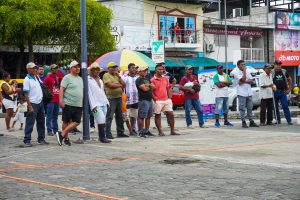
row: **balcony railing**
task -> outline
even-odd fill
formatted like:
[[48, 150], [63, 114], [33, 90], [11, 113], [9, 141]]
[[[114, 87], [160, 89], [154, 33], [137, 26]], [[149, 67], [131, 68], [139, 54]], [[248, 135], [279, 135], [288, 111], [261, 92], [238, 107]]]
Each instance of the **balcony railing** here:
[[194, 44], [198, 43], [197, 39], [201, 37], [198, 36], [198, 31], [187, 29], [181, 29], [181, 31], [180, 32], [176, 32], [176, 30], [170, 29], [166, 31], [165, 30], [161, 30], [159, 31], [160, 33], [159, 39], [162, 40], [163, 40], [167, 43], [185, 43]]
[[241, 48], [241, 55], [242, 59], [246, 61], [247, 62], [254, 62], [252, 61], [257, 62], [263, 62], [264, 60], [264, 49], [258, 48]]

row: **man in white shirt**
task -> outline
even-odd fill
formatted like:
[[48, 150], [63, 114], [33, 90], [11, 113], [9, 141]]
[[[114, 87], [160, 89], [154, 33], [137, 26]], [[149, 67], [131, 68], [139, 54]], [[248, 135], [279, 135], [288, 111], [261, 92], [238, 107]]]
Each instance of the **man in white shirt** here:
[[[271, 73], [272, 66], [270, 64], [266, 64], [265, 66], [264, 64], [264, 72], [260, 74], [259, 78], [260, 88], [261, 107], [260, 112], [260, 125], [262, 126], [269, 125], [273, 125], [272, 121], [273, 119], [273, 86], [274, 88], [273, 79]], [[266, 111], [267, 113], [267, 124], [266, 121]]]
[[24, 141], [25, 147], [30, 147], [32, 146], [31, 141], [31, 135], [35, 121], [37, 121], [36, 128], [37, 126], [38, 138], [38, 143], [44, 145], [48, 145], [49, 143], [45, 141], [45, 120], [43, 100], [43, 95], [42, 90], [40, 84], [36, 75], [37, 70], [37, 66], [34, 63], [30, 62], [26, 66], [28, 73], [24, 80], [23, 86], [23, 90], [28, 107], [28, 111], [25, 124], [25, 129], [24, 134], [25, 132]]
[[252, 111], [253, 107], [253, 103], [252, 98], [253, 93], [251, 89], [251, 85], [253, 82], [253, 78], [250, 72], [246, 67], [244, 61], [245, 60], [239, 60], [237, 63], [237, 68], [232, 71], [230, 75], [233, 76], [237, 84], [237, 94], [239, 105], [240, 119], [241, 117], [242, 123], [242, 127], [244, 128], [248, 128], [247, 124], [245, 120], [245, 112], [247, 108], [247, 115], [250, 122], [250, 127], [259, 127], [254, 121]]

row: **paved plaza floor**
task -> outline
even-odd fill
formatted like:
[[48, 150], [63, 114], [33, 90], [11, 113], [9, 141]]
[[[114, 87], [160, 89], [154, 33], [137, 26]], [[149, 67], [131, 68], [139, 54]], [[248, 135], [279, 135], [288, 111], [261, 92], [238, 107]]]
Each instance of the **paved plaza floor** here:
[[[208, 121], [209, 129], [187, 129], [183, 118], [176, 119], [177, 127], [180, 136], [168, 136], [168, 128], [164, 128], [166, 137], [139, 138], [135, 137], [114, 139], [111, 144], [104, 144], [97, 142], [97, 134], [92, 134], [92, 140], [85, 144], [77, 144], [73, 143], [71, 147], [65, 146], [58, 146], [54, 137], [45, 137], [51, 144], [41, 146], [36, 143], [36, 131], [32, 135], [34, 147], [22, 148], [23, 132], [19, 131], [9, 133], [4, 130], [4, 121], [3, 117], [0, 121], [0, 132], [6, 134], [0, 138], [0, 199], [28, 199], [33, 200], [70, 199], [131, 199], [136, 200], [149, 199], [175, 199], [216, 200], [220, 199], [237, 200], [266, 199], [287, 199], [300, 200], [300, 125], [289, 126], [285, 123], [280, 125], [255, 128], [242, 129], [239, 121], [235, 121], [235, 126], [231, 128], [226, 127], [214, 128], [213, 121]], [[82, 135], [71, 135], [71, 141], [75, 141]], [[156, 130], [152, 129], [153, 133], [157, 134]]]

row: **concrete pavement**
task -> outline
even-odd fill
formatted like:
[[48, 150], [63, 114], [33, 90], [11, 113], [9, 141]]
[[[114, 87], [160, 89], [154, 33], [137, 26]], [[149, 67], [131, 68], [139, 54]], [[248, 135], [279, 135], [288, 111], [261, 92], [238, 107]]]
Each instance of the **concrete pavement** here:
[[[101, 144], [96, 141], [97, 134], [91, 134], [93, 140], [85, 144], [74, 144], [70, 147], [64, 146], [59, 148], [53, 136], [45, 138], [51, 142], [49, 146], [38, 145], [33, 141], [35, 145], [30, 148], [21, 148], [23, 133], [19, 131], [8, 133], [4, 131], [4, 119], [0, 119], [0, 131], [6, 135], [0, 138], [0, 199], [120, 199], [214, 199], [287, 199], [300, 200], [300, 194], [300, 133], [298, 125], [289, 126], [285, 123], [280, 125], [257, 128], [241, 129], [239, 121], [234, 121], [235, 127], [213, 128], [213, 120], [208, 120], [209, 129], [187, 129], [183, 118], [178, 118], [176, 122], [177, 128], [182, 135], [150, 138], [117, 138], [110, 144]], [[71, 141], [77, 140], [81, 135], [71, 135]], [[164, 128], [165, 133], [168, 134], [168, 128]], [[35, 132], [32, 138], [36, 138]], [[154, 128], [153, 133], [157, 134]]]

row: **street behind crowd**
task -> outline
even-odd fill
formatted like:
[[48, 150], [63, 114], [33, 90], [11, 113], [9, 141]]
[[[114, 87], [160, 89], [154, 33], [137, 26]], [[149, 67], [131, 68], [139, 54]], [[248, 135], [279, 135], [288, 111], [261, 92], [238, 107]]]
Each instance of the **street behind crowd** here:
[[[214, 199], [289, 199], [300, 200], [300, 154], [300, 137], [298, 125], [288, 126], [285, 121], [280, 125], [243, 129], [239, 120], [233, 120], [234, 127], [214, 128], [214, 121], [210, 120], [206, 123], [210, 128], [204, 129], [187, 129], [184, 118], [176, 118], [176, 127], [181, 135], [175, 136], [142, 138], [138, 137], [122, 138], [117, 138], [109, 145], [98, 142], [98, 137], [96, 133], [91, 134], [92, 140], [84, 144], [74, 144], [70, 146], [58, 146], [54, 136], [45, 136], [50, 145], [38, 145], [36, 141], [37, 134], [35, 128], [32, 137], [33, 148], [23, 148], [22, 140], [24, 135], [23, 130], [9, 133], [5, 131], [4, 121], [3, 117], [0, 121], [1, 133], [5, 134], [0, 140], [1, 153], [0, 158], [0, 199], [105, 199]], [[71, 141], [76, 141], [82, 135], [70, 135]], [[165, 117], [163, 120], [164, 133], [168, 133]], [[111, 131], [116, 135], [114, 123]], [[157, 135], [157, 130], [151, 128], [153, 133]], [[59, 127], [61, 124], [61, 117], [59, 117]], [[151, 121], [151, 127], [155, 126]]]

